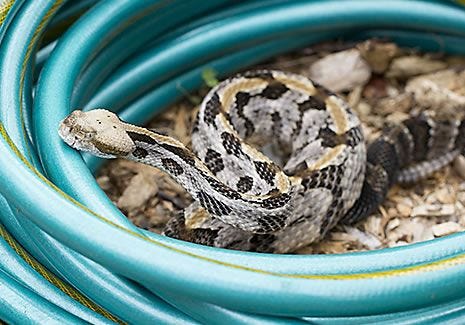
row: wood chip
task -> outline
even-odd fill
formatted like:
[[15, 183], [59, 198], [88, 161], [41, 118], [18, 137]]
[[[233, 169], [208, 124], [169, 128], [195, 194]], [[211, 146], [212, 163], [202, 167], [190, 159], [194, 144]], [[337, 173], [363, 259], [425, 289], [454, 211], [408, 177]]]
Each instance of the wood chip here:
[[422, 216], [434, 217], [445, 216], [450, 216], [454, 214], [455, 210], [455, 205], [453, 204], [443, 204], [445, 205], [437, 204], [426, 204], [418, 206], [417, 206], [412, 209], [411, 217]]
[[402, 204], [398, 204], [396, 208], [400, 215], [400, 216], [405, 217], [409, 217], [411, 215], [412, 211], [412, 207], [401, 203]]
[[385, 75], [389, 78], [408, 78], [414, 76], [444, 69], [447, 67], [447, 63], [437, 60], [433, 60], [423, 56], [407, 55], [409, 56], [404, 56], [393, 59], [391, 65]]
[[383, 98], [378, 101], [375, 109], [377, 113], [382, 114], [391, 114], [396, 112], [400, 112], [404, 113], [408, 112], [411, 108], [413, 104], [413, 96], [409, 93], [405, 93], [395, 96]]
[[454, 162], [453, 166], [456, 173], [463, 179], [465, 179], [465, 158], [463, 155], [459, 155], [454, 161]]
[[152, 177], [148, 177], [142, 172], [132, 178], [130, 182], [119, 199], [117, 204], [119, 208], [126, 211], [130, 211], [138, 209], [146, 204], [146, 202], [158, 192], [158, 188], [156, 183]]
[[400, 51], [396, 44], [387, 42], [382, 42], [375, 40], [368, 40], [356, 46], [359, 51], [360, 51], [361, 55], [370, 66], [374, 73], [383, 73], [389, 66], [393, 58], [398, 55]]
[[455, 233], [463, 230], [463, 227], [459, 225], [459, 224], [455, 222], [450, 221], [448, 222], [447, 222], [435, 225], [432, 228], [433, 233], [435, 237], [440, 237]]
[[393, 219], [388, 223], [386, 227], [386, 231], [390, 232], [391, 231], [397, 228], [400, 224], [400, 219], [396, 218], [394, 219]]

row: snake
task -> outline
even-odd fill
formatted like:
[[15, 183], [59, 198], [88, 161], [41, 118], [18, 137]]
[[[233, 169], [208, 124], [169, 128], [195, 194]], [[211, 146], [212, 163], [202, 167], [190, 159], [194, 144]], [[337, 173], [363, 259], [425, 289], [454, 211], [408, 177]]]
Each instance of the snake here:
[[410, 116], [402, 122], [386, 126], [379, 137], [367, 145], [360, 120], [344, 99], [317, 83], [302, 75], [276, 70], [252, 70], [240, 73], [224, 80], [211, 89], [202, 101], [192, 129], [192, 145], [190, 149], [179, 141], [156, 130], [138, 126], [122, 121], [115, 113], [103, 108], [73, 111], [60, 123], [58, 133], [70, 147], [104, 158], [121, 158], [153, 166], [167, 173], [193, 197], [193, 203], [173, 216], [162, 233], [169, 237], [215, 247], [265, 253], [290, 253], [313, 242], [320, 240], [338, 223], [354, 224], [374, 212], [383, 202], [389, 189], [395, 184], [415, 182], [444, 167], [465, 150], [465, 119], [459, 116], [442, 116], [433, 110], [424, 110]]

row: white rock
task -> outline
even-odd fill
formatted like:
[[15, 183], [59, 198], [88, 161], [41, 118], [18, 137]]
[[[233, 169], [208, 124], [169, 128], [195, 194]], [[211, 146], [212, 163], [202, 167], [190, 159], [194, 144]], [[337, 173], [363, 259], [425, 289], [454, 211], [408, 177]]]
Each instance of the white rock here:
[[312, 64], [309, 71], [309, 77], [334, 92], [350, 90], [358, 86], [363, 85], [368, 81], [371, 75], [371, 71], [370, 67], [362, 57], [357, 49], [352, 49], [343, 51], [327, 55]]

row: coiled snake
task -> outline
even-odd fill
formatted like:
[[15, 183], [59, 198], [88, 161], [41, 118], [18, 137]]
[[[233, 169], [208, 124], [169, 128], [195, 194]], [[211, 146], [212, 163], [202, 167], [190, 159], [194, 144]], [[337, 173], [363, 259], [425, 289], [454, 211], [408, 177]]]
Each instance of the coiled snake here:
[[[170, 220], [164, 231], [165, 235], [212, 246], [262, 252], [287, 253], [319, 239], [338, 222], [353, 223], [370, 214], [382, 203], [389, 188], [396, 182], [411, 182], [426, 176], [451, 162], [465, 148], [465, 121], [461, 118], [443, 118], [430, 111], [420, 113], [395, 126], [387, 127], [381, 136], [366, 148], [359, 119], [341, 98], [303, 76], [279, 71], [262, 70], [245, 72], [222, 82], [212, 89], [204, 99], [192, 132], [193, 152], [176, 140], [151, 130], [123, 122], [115, 114], [100, 108], [89, 112], [73, 111], [60, 125], [59, 134], [69, 146], [106, 158], [119, 157], [144, 163], [165, 171], [187, 190], [196, 202]], [[274, 162], [256, 148], [260, 147], [265, 151], [280, 151], [286, 163]]]

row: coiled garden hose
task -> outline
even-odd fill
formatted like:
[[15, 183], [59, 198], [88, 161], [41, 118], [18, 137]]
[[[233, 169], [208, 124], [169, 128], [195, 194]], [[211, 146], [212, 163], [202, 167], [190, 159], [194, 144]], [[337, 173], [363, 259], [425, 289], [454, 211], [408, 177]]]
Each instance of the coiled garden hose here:
[[115, 1], [7, 0], [0, 2], [0, 318], [13, 323], [156, 323], [319, 323], [323, 324], [396, 323], [420, 323], [457, 321], [465, 317], [465, 233], [423, 243], [377, 251], [329, 256], [302, 256], [257, 254], [210, 248], [163, 237], [138, 228], [129, 222], [98, 187], [93, 176], [100, 161], [82, 156], [63, 144], [57, 133], [58, 122], [74, 109], [103, 106], [119, 112], [129, 122], [144, 123], [188, 92], [201, 87], [203, 69], [214, 69], [221, 77], [284, 52], [336, 37], [359, 39], [375, 35], [387, 36], [404, 45], [465, 55], [465, 9], [458, 4], [446, 1], [368, 0], [326, 1], [254, 0], [237, 2], [231, 0], [195, 1], [191, 0]]

